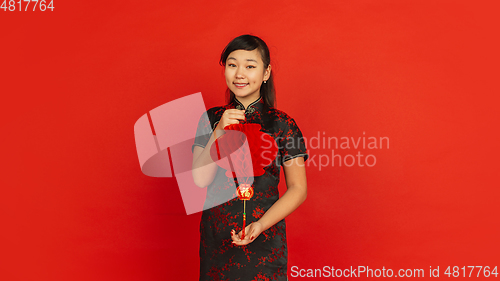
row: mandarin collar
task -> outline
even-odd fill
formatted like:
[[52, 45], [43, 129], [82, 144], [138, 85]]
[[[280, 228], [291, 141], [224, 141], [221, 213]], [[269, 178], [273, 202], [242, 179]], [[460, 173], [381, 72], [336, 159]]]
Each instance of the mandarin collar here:
[[[258, 99], [249, 104], [245, 111], [245, 114], [249, 114], [253, 113], [257, 110], [262, 110], [264, 103], [264, 102], [261, 95]], [[243, 104], [234, 97], [233, 101], [231, 104], [237, 109], [241, 110], [245, 109]]]

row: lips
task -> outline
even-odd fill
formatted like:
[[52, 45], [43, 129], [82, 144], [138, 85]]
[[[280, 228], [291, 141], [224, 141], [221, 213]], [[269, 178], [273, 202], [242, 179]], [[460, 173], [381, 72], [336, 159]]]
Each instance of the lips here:
[[232, 83], [238, 88], [243, 88], [249, 84], [247, 83]]

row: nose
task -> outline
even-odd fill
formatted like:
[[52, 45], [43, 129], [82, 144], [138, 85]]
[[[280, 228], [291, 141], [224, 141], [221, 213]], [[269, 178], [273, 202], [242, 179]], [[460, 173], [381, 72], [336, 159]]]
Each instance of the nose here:
[[235, 74], [236, 76], [236, 78], [243, 78], [245, 77], [244, 73], [244, 69], [240, 67], [238, 67]]

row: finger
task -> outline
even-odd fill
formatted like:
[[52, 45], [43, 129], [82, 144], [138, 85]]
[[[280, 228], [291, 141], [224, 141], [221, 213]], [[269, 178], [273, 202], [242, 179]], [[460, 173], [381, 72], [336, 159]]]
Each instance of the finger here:
[[246, 110], [243, 110], [234, 109], [230, 110], [226, 110], [225, 114], [232, 115], [230, 114], [235, 114], [239, 115], [244, 114]]
[[252, 242], [248, 237], [247, 235], [245, 238], [241, 240], [233, 241], [232, 243], [236, 245], [246, 245], [250, 243], [251, 242]]
[[233, 241], [232, 243], [239, 246], [247, 245], [252, 242], [254, 241], [252, 240], [251, 239], [250, 241], [249, 236], [246, 236], [243, 240], [237, 241]]
[[241, 241], [241, 239], [239, 235], [235, 233], [234, 228], [231, 232], [231, 237], [233, 241]]
[[224, 121], [228, 123], [228, 124], [231, 123], [238, 123], [240, 119], [241, 120], [244, 120], [244, 117], [242, 117], [239, 115], [231, 115]]
[[248, 225], [245, 229], [245, 235], [243, 238], [243, 233], [241, 230], [238, 234], [238, 235], [242, 241], [245, 240], [249, 240], [249, 229]]
[[237, 113], [233, 113], [228, 115], [229, 118], [238, 120], [242, 120], [246, 119], [246, 117], [244, 113], [243, 112], [239, 112]]
[[239, 239], [236, 235], [231, 237], [233, 241], [232, 240], [233, 243], [237, 242], [241, 242], [243, 240]]
[[252, 241], [254, 240], [256, 235], [254, 234], [256, 233], [255, 229], [251, 228], [253, 229], [249, 230], [247, 235], [249, 240]]
[[242, 241], [233, 241], [232, 243], [238, 246], [242, 246], [247, 245], [252, 242], [249, 240], [244, 240]]
[[249, 240], [253, 241], [254, 240], [260, 235], [259, 231], [258, 231], [254, 228], [253, 228], [248, 231], [248, 236]]
[[238, 114], [246, 112], [245, 111], [243, 108], [242, 110], [236, 109], [228, 109], [222, 114], [230, 114], [234, 113]]

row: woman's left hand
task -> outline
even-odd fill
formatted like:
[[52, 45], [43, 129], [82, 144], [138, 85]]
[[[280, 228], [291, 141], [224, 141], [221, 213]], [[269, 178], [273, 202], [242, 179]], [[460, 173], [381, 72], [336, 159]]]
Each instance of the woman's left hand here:
[[260, 235], [263, 230], [263, 227], [261, 223], [257, 222], [254, 222], [245, 227], [245, 236], [242, 240], [241, 238], [244, 232], [240, 231], [237, 235], [233, 229], [231, 232], [231, 237], [235, 245], [242, 246], [246, 245], [252, 242]]

